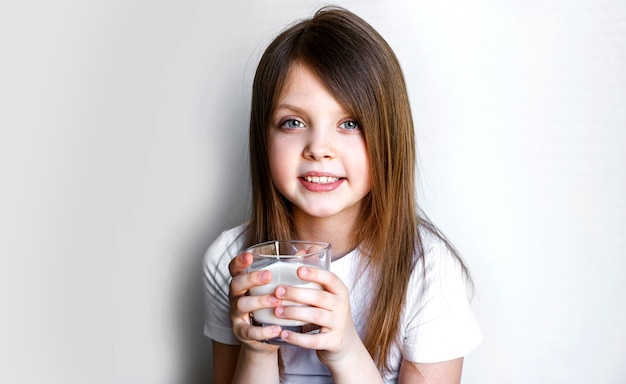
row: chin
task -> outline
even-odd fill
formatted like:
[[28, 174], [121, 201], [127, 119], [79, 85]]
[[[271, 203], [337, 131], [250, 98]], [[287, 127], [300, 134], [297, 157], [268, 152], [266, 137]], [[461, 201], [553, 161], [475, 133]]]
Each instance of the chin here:
[[311, 217], [318, 219], [327, 219], [339, 217], [351, 211], [347, 209], [343, 210], [333, 209], [318, 209], [316, 210], [303, 210], [303, 213]]

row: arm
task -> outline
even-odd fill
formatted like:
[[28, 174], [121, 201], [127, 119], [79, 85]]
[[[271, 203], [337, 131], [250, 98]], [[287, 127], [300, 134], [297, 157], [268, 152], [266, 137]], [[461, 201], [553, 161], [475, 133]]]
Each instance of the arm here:
[[240, 346], [236, 345], [228, 345], [214, 341], [212, 342], [213, 360], [213, 384], [230, 384], [234, 375], [236, 369], [239, 353]]
[[245, 269], [252, 261], [251, 254], [241, 254], [231, 261], [229, 268], [232, 278], [229, 288], [230, 312], [233, 334], [242, 344], [238, 346], [230, 346], [213, 341], [214, 380], [216, 384], [235, 383], [262, 383], [275, 384], [279, 382], [278, 363], [278, 346], [267, 344], [260, 341], [277, 336], [280, 331], [278, 326], [259, 327], [251, 325], [250, 313], [257, 309], [277, 306], [281, 301], [271, 296], [248, 296], [247, 292], [251, 287], [266, 284], [271, 280], [271, 273], [267, 271], [260, 271], [249, 273], [244, 273]]
[[357, 384], [376, 383], [384, 383], [376, 365], [362, 342], [358, 342], [352, 352], [348, 352], [346, 356], [341, 360], [330, 362], [325, 362], [331, 372], [333, 383], [338, 384], [359, 383]]
[[253, 349], [244, 344], [241, 348], [235, 372], [232, 383], [279, 384], [278, 357], [277, 348], [263, 351]]
[[278, 306], [275, 312], [278, 317], [300, 320], [321, 326], [319, 334], [308, 334], [296, 333], [284, 330], [280, 334], [281, 338], [287, 342], [304, 348], [316, 350], [319, 360], [327, 366], [331, 374], [333, 383], [337, 384], [356, 383], [361, 384], [374, 383], [378, 384], [383, 382], [377, 367], [358, 335], [352, 319], [348, 289], [338, 277], [331, 272], [315, 268], [299, 267], [298, 276], [303, 280], [317, 283], [322, 286], [324, 290], [317, 290], [285, 286], [276, 287], [275, 294], [277, 298], [302, 303], [308, 306]]
[[460, 384], [463, 362], [463, 358], [459, 358], [453, 360], [435, 363], [415, 363], [407, 360], [403, 360], [400, 371], [398, 383], [401, 384]]
[[277, 353], [255, 353], [248, 348], [235, 345], [228, 345], [213, 341], [213, 374], [214, 384], [247, 383], [272, 383], [274, 384], [279, 382], [278, 372], [276, 368], [278, 363], [277, 358]]

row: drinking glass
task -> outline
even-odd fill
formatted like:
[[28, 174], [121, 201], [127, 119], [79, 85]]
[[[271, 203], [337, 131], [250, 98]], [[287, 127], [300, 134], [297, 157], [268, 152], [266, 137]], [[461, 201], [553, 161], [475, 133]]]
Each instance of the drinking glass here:
[[[253, 255], [253, 262], [246, 272], [261, 270], [267, 270], [271, 272], [272, 278], [268, 284], [255, 287], [249, 290], [251, 295], [261, 295], [272, 294], [278, 285], [283, 285], [314, 289], [322, 289], [320, 285], [316, 283], [303, 281], [297, 275], [297, 269], [301, 266], [305, 266], [329, 270], [331, 258], [330, 243], [294, 240], [285, 241], [275, 240], [255, 245], [245, 250]], [[314, 332], [320, 327], [297, 320], [274, 317], [274, 308], [264, 308], [252, 312], [253, 321], [254, 325], [280, 325], [282, 329], [298, 332]], [[299, 306], [304, 305], [285, 300], [283, 306]], [[282, 344], [279, 337], [266, 341], [273, 344]]]

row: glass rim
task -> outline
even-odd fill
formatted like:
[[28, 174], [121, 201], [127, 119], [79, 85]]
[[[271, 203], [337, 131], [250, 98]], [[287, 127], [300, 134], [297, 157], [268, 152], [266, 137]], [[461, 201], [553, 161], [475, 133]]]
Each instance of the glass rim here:
[[[253, 245], [245, 249], [244, 252], [252, 253], [254, 257], [260, 257], [283, 258], [300, 258], [316, 254], [322, 251], [326, 251], [331, 249], [331, 244], [327, 242], [312, 241], [302, 240], [270, 240]], [[270, 254], [256, 253], [256, 254], [252, 252], [253, 249], [275, 244], [277, 243], [287, 243], [298, 244], [303, 245], [304, 244], [321, 246], [322, 248], [312, 252], [308, 252], [304, 254], [297, 255], [289, 254]]]

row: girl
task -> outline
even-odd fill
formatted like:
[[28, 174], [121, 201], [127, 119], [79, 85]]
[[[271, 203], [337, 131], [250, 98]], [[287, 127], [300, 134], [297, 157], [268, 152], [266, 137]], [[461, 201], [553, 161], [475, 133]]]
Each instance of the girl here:
[[[482, 340], [468, 301], [470, 281], [464, 264], [442, 235], [421, 214], [416, 204], [414, 184], [415, 156], [414, 131], [407, 93], [399, 63], [384, 39], [368, 23], [342, 8], [322, 8], [314, 17], [291, 26], [273, 41], [262, 56], [254, 79], [249, 139], [252, 192], [252, 216], [248, 224], [223, 232], [207, 251], [204, 268], [206, 309], [205, 334], [213, 340], [214, 383], [382, 383], [459, 383], [463, 357]], [[271, 281], [270, 271], [243, 273], [252, 256], [241, 251], [252, 244], [274, 239], [296, 239], [331, 242], [333, 257], [330, 271], [302, 267], [298, 269], [299, 278], [322, 285], [322, 292], [279, 285], [272, 295], [250, 296], [248, 289]], [[321, 327], [318, 334], [293, 333], [276, 326], [254, 327], [249, 314], [257, 309], [270, 307], [277, 317], [313, 322]], [[261, 342], [277, 336], [288, 344], [280, 347]], [[309, 305], [304, 307], [282, 306], [283, 299]]]

